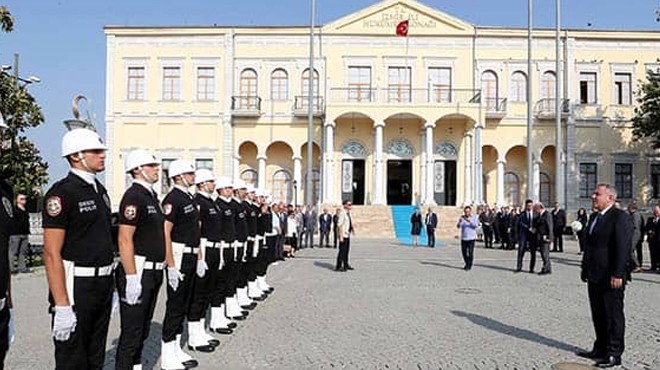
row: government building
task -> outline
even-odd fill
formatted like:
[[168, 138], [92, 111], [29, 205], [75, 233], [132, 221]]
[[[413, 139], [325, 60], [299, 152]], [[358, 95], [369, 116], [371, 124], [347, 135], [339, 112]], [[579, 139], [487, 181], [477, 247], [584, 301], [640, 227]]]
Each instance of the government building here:
[[[131, 27], [107, 26], [106, 140], [110, 148], [106, 178], [113, 203], [117, 204], [129, 180], [123, 170], [123, 158], [132, 148], [145, 147], [162, 159], [163, 178], [172, 159], [187, 158], [198, 166], [268, 189], [276, 201], [304, 203], [307, 178], [312, 176], [314, 204], [337, 204], [348, 198], [356, 205], [384, 205], [415, 204], [454, 207], [472, 203], [520, 205], [529, 194], [547, 204], [558, 200], [571, 214], [579, 207], [590, 207], [590, 195], [598, 182], [615, 183], [624, 204], [634, 199], [646, 206], [660, 197], [660, 158], [647, 142], [633, 140], [631, 122], [636, 92], [648, 69], [659, 68], [660, 33], [647, 31], [572, 29], [560, 30], [560, 71], [556, 70], [555, 29], [533, 30], [532, 74], [527, 69], [527, 29], [473, 25], [413, 0], [385, 0], [314, 29], [314, 69], [309, 71], [310, 27], [232, 26]], [[313, 170], [307, 171], [308, 105], [311, 94], [313, 110]], [[527, 87], [531, 87], [532, 145], [527, 147]], [[533, 155], [532, 192], [528, 192], [527, 150]], [[409, 20], [408, 36], [397, 36], [395, 30], [402, 20]], [[161, 180], [160, 187], [165, 194], [169, 181]], [[560, 140], [556, 139], [558, 111]], [[559, 85], [562, 99], [554, 97]]]

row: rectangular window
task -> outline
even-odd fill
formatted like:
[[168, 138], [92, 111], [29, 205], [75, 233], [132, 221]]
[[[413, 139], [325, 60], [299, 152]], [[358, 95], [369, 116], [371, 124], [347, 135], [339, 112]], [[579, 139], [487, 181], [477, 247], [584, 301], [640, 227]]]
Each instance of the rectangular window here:
[[145, 84], [145, 67], [128, 67], [127, 92], [127, 100], [144, 100]]
[[195, 160], [195, 168], [198, 169], [207, 169], [211, 171], [213, 171], [213, 159], [204, 158], [200, 158]]
[[614, 78], [614, 87], [615, 99], [614, 104], [624, 105], [628, 105], [632, 104], [631, 97], [631, 73], [615, 73]]
[[615, 185], [617, 189], [619, 198], [632, 198], [633, 189], [633, 165], [630, 163], [616, 163], [615, 166]]
[[411, 102], [411, 67], [388, 67], [388, 102]]
[[597, 100], [596, 90], [597, 86], [597, 74], [594, 72], [580, 72], [580, 104], [596, 104]]
[[215, 99], [215, 67], [197, 67], [197, 100], [204, 101], [210, 101]]
[[365, 66], [349, 66], [348, 71], [348, 98], [350, 102], [372, 102], [372, 86], [371, 67]]
[[582, 198], [590, 198], [595, 190], [597, 183], [597, 163], [580, 163], [579, 168], [580, 179], [579, 192], [579, 196]]
[[181, 75], [181, 67], [163, 67], [163, 100], [170, 101], [177, 101], [181, 99], [180, 91]]
[[168, 193], [171, 186], [171, 180], [169, 177], [169, 170], [170, 164], [176, 159], [167, 159], [163, 158], [161, 162], [161, 172], [162, 170], [161, 178], [161, 194], [166, 194]]
[[441, 67], [432, 67], [428, 69], [429, 87], [429, 102], [433, 102], [446, 103], [451, 102], [451, 68]]
[[660, 164], [652, 164], [651, 167], [651, 178], [652, 194], [653, 194], [652, 198], [655, 199], [660, 199]]

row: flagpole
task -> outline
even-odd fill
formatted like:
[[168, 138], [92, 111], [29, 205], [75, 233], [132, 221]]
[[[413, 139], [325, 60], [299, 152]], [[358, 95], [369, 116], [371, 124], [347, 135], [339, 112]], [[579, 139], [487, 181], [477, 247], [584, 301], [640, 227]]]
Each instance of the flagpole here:
[[528, 49], [527, 68], [528, 72], [527, 101], [527, 162], [527, 198], [530, 199], [535, 200], [533, 166], [532, 130], [532, 82], [533, 80], [532, 75], [532, 0], [528, 0]]
[[562, 142], [561, 114], [563, 110], [563, 103], [561, 100], [561, 93], [563, 86], [560, 72], [561, 68], [560, 57], [560, 35], [561, 9], [560, 0], [555, 0], [556, 23], [555, 28], [555, 56], [556, 60], [555, 67], [555, 98], [556, 102], [555, 111], [555, 133], [556, 137], [555, 150], [555, 201], [561, 203], [564, 207], [564, 174], [562, 160], [563, 147]]

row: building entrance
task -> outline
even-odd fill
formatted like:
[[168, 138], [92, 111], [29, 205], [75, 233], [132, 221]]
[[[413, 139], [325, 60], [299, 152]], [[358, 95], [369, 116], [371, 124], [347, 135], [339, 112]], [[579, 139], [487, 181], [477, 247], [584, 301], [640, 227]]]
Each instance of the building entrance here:
[[453, 206], [456, 205], [456, 190], [457, 186], [456, 181], [456, 171], [457, 165], [455, 160], [448, 160], [446, 161], [435, 161], [434, 166], [434, 196], [435, 202], [439, 205]]
[[342, 200], [350, 200], [355, 205], [363, 205], [365, 198], [365, 161], [360, 159], [358, 160], [342, 160]]
[[389, 160], [387, 163], [387, 205], [410, 205], [412, 202], [412, 160]]

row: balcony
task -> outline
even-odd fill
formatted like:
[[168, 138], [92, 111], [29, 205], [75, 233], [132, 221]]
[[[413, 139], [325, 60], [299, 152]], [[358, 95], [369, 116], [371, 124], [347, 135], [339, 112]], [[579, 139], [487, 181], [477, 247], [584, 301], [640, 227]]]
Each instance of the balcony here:
[[[556, 119], [556, 99], [552, 98], [545, 98], [540, 100], [535, 104], [534, 111], [535, 115], [537, 119]], [[562, 118], [566, 118], [570, 114], [569, 99], [561, 99], [561, 105], [560, 109]]]
[[252, 117], [261, 115], [261, 98], [258, 96], [232, 96], [232, 109], [233, 115], [238, 116]]
[[487, 118], [495, 118], [500, 119], [507, 115], [507, 98], [497, 98], [483, 97], [482, 101], [484, 105]]
[[382, 89], [337, 88], [331, 88], [328, 103], [330, 105], [363, 105], [375, 104], [382, 105], [401, 105], [436, 106], [462, 104], [476, 104], [480, 103], [480, 95], [479, 90], [469, 89], [453, 89], [449, 88], [435, 89], [386, 88]]
[[[309, 96], [296, 96], [294, 101], [293, 112], [294, 116], [304, 117], [308, 116], [309, 112]], [[325, 102], [323, 97], [319, 96], [314, 96], [312, 103], [313, 116], [318, 117], [325, 115]]]

